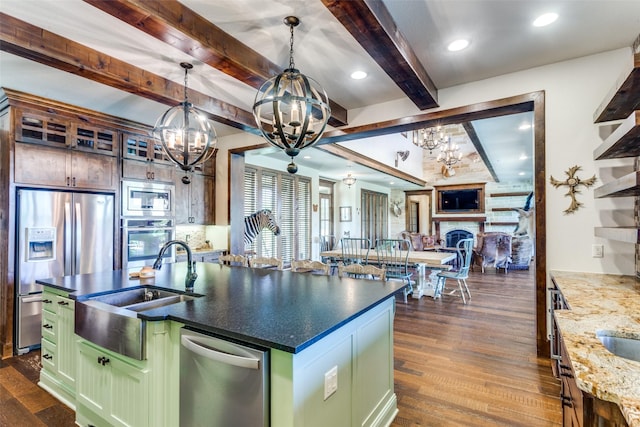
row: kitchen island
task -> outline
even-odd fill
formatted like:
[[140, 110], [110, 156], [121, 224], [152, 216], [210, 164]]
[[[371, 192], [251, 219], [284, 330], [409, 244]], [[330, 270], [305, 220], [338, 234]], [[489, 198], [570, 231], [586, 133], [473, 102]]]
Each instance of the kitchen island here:
[[[268, 349], [270, 362], [270, 426], [372, 425], [388, 425], [398, 412], [393, 385], [393, 331], [394, 295], [406, 286], [399, 282], [381, 282], [269, 270], [258, 270], [198, 263], [194, 292], [199, 298], [138, 313], [138, 317], [147, 323], [146, 342], [164, 337], [161, 343], [149, 343], [145, 361], [121, 359], [150, 376], [148, 383], [154, 384], [155, 377], [165, 385], [164, 394], [157, 391], [160, 386], [147, 385], [150, 395], [147, 400], [151, 418], [155, 412], [161, 411], [167, 418], [157, 417], [165, 425], [177, 425], [178, 400], [176, 391], [179, 351], [179, 329], [183, 326], [234, 342]], [[88, 298], [146, 285], [165, 289], [184, 290], [186, 263], [163, 266], [154, 279], [130, 279], [126, 270], [49, 279], [38, 282], [54, 292], [63, 292], [77, 303]], [[337, 367], [337, 390], [326, 395], [326, 373]], [[80, 416], [86, 405], [79, 405], [77, 410]], [[79, 346], [92, 344], [79, 339]], [[88, 419], [96, 415], [87, 410]]]

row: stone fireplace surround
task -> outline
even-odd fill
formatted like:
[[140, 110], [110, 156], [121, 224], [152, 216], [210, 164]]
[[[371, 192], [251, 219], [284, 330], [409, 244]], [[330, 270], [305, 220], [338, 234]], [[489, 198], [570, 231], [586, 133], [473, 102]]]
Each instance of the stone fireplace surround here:
[[433, 220], [435, 224], [435, 231], [436, 239], [438, 240], [443, 239], [446, 244], [446, 237], [447, 233], [457, 230], [462, 230], [468, 232], [475, 238], [478, 233], [483, 233], [486, 219], [486, 216], [462, 217], [449, 216], [447, 217], [434, 217]]

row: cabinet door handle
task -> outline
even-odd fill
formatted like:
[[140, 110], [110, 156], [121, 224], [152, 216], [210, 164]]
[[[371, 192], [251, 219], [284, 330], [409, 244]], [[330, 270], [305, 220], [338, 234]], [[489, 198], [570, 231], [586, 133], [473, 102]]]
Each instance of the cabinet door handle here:
[[76, 177], [73, 177], [72, 180], [72, 186], [75, 187], [76, 187]]
[[51, 304], [52, 302], [52, 300], [47, 299], [43, 299], [42, 302], [46, 304]]
[[48, 354], [44, 354], [42, 357], [45, 359], [49, 360], [53, 359], [53, 356]]
[[155, 172], [151, 172], [151, 179], [154, 180], [155, 180]]
[[45, 324], [44, 323], [43, 328], [48, 329], [53, 329], [53, 326], [49, 324]]
[[68, 306], [69, 304], [69, 302], [65, 301], [58, 301], [58, 304], [62, 306]]
[[104, 366], [110, 362], [110, 359], [106, 357], [102, 356], [99, 356], [97, 360], [100, 365]]
[[573, 375], [571, 373], [567, 373], [563, 372], [562, 374], [561, 372], [561, 376], [563, 376], [569, 378], [573, 378]]
[[66, 179], [66, 185], [69, 186], [70, 186], [70, 177], [67, 176]]

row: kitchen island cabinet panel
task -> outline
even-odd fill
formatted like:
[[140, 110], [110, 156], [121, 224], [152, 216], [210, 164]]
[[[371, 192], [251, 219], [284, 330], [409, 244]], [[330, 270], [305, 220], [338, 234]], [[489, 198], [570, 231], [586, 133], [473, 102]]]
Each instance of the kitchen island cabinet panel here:
[[42, 342], [42, 369], [39, 385], [48, 391], [71, 408], [75, 408], [77, 353], [76, 343], [78, 338], [74, 332], [75, 302], [69, 298], [67, 293], [51, 288], [45, 287], [43, 293]]
[[[101, 420], [113, 426], [148, 426], [149, 390], [148, 370], [144, 364], [137, 366], [130, 364], [116, 354], [100, 348], [82, 340], [79, 344], [79, 366], [77, 395], [78, 413], [85, 417], [90, 418], [94, 414], [101, 418], [94, 420], [89, 420], [91, 424], [99, 425], [103, 424]], [[89, 414], [83, 411], [83, 407], [88, 408], [93, 414]]]
[[[393, 340], [393, 313], [395, 300], [389, 299], [301, 352], [294, 354], [271, 349], [271, 425], [282, 427], [317, 427], [345, 425], [362, 426], [384, 426], [390, 424], [398, 411], [393, 381], [393, 350], [391, 344]], [[333, 393], [330, 388], [332, 368], [337, 368], [336, 389]]]
[[179, 339], [181, 324], [174, 322], [147, 322], [146, 344], [148, 356], [146, 360], [139, 361], [107, 350], [88, 341], [81, 339], [78, 344], [79, 349], [77, 407], [77, 423], [81, 425], [137, 426], [171, 427], [179, 425]]

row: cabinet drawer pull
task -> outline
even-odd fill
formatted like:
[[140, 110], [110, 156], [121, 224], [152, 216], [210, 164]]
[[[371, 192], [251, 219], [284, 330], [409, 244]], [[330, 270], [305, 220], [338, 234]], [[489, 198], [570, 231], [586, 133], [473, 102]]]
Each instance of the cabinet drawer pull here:
[[570, 373], [563, 372], [562, 374], [561, 372], [561, 376], [563, 376], [569, 378], [573, 378], [573, 375]]
[[155, 180], [155, 172], [151, 172], [151, 179], [154, 180]]
[[560, 364], [560, 366], [559, 364], [560, 368], [568, 370], [571, 370], [571, 367], [567, 365]]
[[97, 360], [100, 365], [104, 366], [111, 361], [110, 360], [110, 359], [106, 357], [102, 356], [99, 356]]
[[51, 304], [52, 302], [52, 300], [47, 299], [43, 299], [42, 302], [46, 304]]
[[65, 301], [59, 301], [58, 304], [62, 306], [68, 306], [69, 304], [69, 302]]
[[53, 359], [53, 356], [48, 354], [44, 354], [42, 357], [45, 359], [49, 360]]
[[45, 324], [44, 323], [43, 328], [48, 329], [52, 329], [53, 327], [54, 326], [49, 324]]

